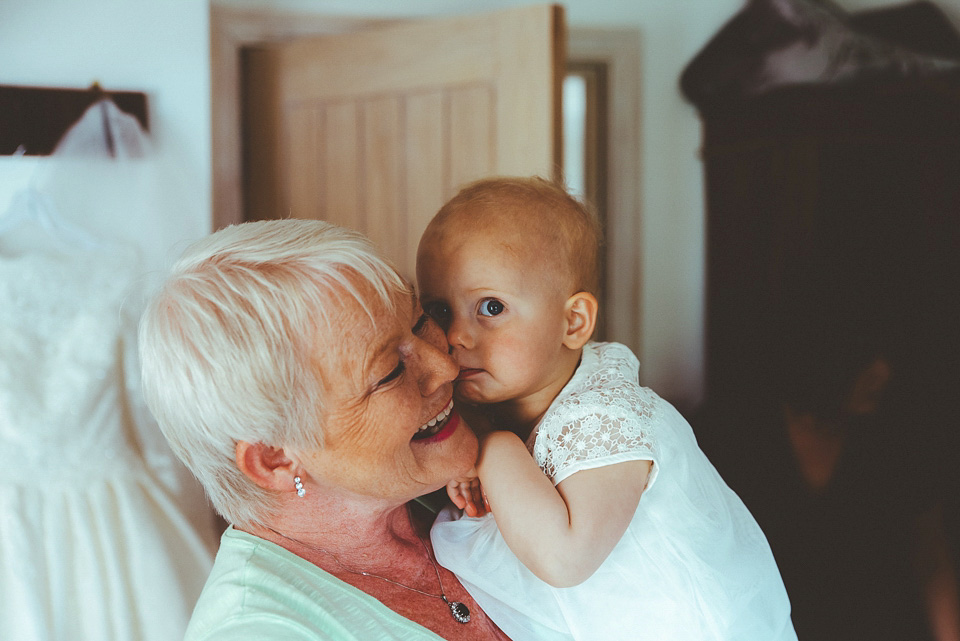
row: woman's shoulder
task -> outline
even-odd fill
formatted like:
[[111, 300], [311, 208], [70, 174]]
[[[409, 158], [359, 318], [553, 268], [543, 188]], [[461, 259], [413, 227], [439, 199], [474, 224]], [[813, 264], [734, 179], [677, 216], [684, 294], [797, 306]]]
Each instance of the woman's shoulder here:
[[224, 533], [214, 566], [194, 611], [186, 639], [190, 641], [221, 639], [325, 639], [348, 641], [373, 638], [401, 641], [436, 640], [437, 636], [390, 610], [372, 597], [343, 582], [311, 563], [275, 544], [230, 526]]
[[[227, 638], [242, 628], [244, 632], [238, 639], [251, 638], [252, 630], [259, 629], [258, 621], [269, 619], [287, 621], [297, 592], [292, 587], [297, 564], [292, 555], [278, 546], [231, 526], [224, 533], [210, 574], [193, 613], [186, 637], [190, 640]], [[307, 569], [302, 567], [301, 574]]]

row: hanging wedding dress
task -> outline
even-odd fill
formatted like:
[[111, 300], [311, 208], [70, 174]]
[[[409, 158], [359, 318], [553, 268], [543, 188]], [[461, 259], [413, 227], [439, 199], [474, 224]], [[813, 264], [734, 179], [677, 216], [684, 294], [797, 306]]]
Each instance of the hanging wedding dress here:
[[[132, 235], [96, 233], [95, 225], [80, 225], [61, 214], [48, 194], [33, 188], [22, 193], [0, 220], [0, 637], [19, 640], [166, 641], [180, 639], [212, 563], [213, 521], [200, 491], [169, 450], [141, 399], [135, 338], [145, 268], [159, 268], [158, 252], [145, 252]], [[138, 215], [129, 209], [125, 214], [137, 224]], [[121, 117], [110, 102], [111, 116]]]

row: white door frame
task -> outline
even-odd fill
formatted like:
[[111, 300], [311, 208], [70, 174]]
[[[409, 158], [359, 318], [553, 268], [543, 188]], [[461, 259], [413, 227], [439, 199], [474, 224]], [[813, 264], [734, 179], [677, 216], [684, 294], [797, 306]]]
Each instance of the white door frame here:
[[609, 92], [607, 119], [607, 185], [605, 244], [607, 301], [603, 307], [607, 313], [605, 327], [607, 338], [627, 344], [637, 355], [641, 354], [641, 272], [640, 249], [642, 245], [640, 174], [641, 143], [640, 138], [640, 37], [637, 29], [570, 28], [568, 34], [568, 63], [600, 63], [606, 67]]

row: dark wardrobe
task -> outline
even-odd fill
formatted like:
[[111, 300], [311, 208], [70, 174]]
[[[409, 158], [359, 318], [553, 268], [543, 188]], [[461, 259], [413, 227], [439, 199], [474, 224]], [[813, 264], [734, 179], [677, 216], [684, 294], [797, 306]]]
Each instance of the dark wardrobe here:
[[[824, 24], [797, 24], [798, 18], [756, 14], [762, 6], [782, 4], [771, 0], [751, 1], [688, 66], [680, 84], [701, 115], [703, 132], [701, 153], [705, 175], [707, 275], [706, 333], [708, 397], [741, 393], [767, 380], [784, 323], [808, 314], [845, 321], [851, 309], [866, 318], [905, 365], [921, 372], [929, 385], [960, 385], [960, 135], [960, 67], [936, 71], [891, 65], [841, 79], [829, 78], [830, 69], [808, 82], [785, 82], [764, 91], [748, 91], [744, 78], [755, 73], [765, 37], [774, 46], [792, 36], [813, 41]], [[939, 60], [960, 60], [960, 38], [948, 21], [928, 2], [848, 16], [844, 25], [854, 37], [888, 44], [890, 52], [916, 51]], [[857, 42], [833, 50], [850, 59]], [[726, 55], [726, 65], [715, 62]]]
[[[706, 402], [692, 422], [701, 445], [765, 528], [791, 593], [798, 633], [844, 630], [842, 622], [875, 593], [891, 557], [889, 546], [874, 554], [869, 543], [929, 507], [940, 506], [955, 560], [960, 560], [960, 301], [960, 38], [951, 22], [931, 3], [921, 2], [851, 15], [824, 0], [751, 0], [685, 68], [680, 87], [701, 115], [706, 219]], [[869, 334], [893, 365], [897, 413], [879, 417], [889, 429], [853, 435], [869, 443], [855, 473], [874, 480], [858, 499], [852, 492], [832, 523], [826, 497], [799, 490], [794, 495], [775, 493], [794, 482], [795, 462], [782, 432], [777, 382], [805, 326], [835, 328], [844, 337], [837, 349]], [[905, 638], [894, 625], [908, 625], [898, 612], [885, 622], [886, 603], [877, 599], [855, 638]], [[808, 531], [823, 538], [822, 572], [797, 561], [811, 542]], [[864, 558], [853, 575], [832, 572], [857, 554]], [[830, 608], [850, 598], [849, 610], [833, 617]], [[892, 491], [910, 484], [910, 495], [898, 502]], [[872, 522], [857, 516], [860, 506], [873, 507]], [[831, 566], [831, 557], [839, 549], [846, 555]], [[794, 518], [807, 505], [811, 519]], [[886, 628], [865, 634], [869, 624]]]

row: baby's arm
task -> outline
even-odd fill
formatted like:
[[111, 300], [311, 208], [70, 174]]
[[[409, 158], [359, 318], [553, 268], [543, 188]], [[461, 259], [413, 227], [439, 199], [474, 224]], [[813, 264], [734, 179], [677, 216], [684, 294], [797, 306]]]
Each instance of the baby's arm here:
[[591, 576], [608, 556], [627, 528], [635, 512], [652, 465], [650, 461], [630, 461], [577, 472], [555, 486], [543, 473], [520, 439], [512, 432], [493, 432], [483, 439], [477, 467], [484, 493], [506, 543], [526, 567], [542, 580], [556, 587], [567, 587], [579, 584]]

